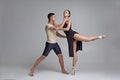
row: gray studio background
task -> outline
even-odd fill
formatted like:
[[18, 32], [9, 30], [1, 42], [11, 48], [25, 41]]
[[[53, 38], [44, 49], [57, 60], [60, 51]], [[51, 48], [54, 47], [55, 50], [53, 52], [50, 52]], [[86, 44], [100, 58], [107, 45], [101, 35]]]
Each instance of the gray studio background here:
[[[119, 33], [120, 29], [120, 1], [118, 0], [0, 0], [0, 67], [20, 67], [28, 69], [32, 66], [35, 61], [42, 53], [44, 49], [46, 40], [46, 36], [45, 31], [44, 29], [47, 22], [47, 13], [52, 12], [56, 13], [56, 19], [57, 17], [56, 23], [60, 24], [63, 19], [63, 13], [64, 9], [70, 9], [71, 13], [71, 18], [73, 22], [73, 24], [72, 28], [81, 34], [88, 36], [92, 36], [100, 34], [104, 34], [107, 35], [107, 38], [103, 40], [98, 40], [93, 42], [85, 43], [83, 45], [83, 52], [79, 51], [78, 54], [78, 58], [79, 56], [77, 67], [79, 71], [86, 71], [103, 70], [107, 70], [118, 71], [120, 66], [120, 37]], [[48, 57], [39, 65], [38, 69], [42, 69], [47, 70], [45, 69], [54, 70], [60, 70], [58, 60], [56, 56], [53, 51], [51, 51]], [[58, 42], [62, 50], [64, 58], [65, 64], [65, 66], [67, 70], [71, 70], [72, 59], [68, 55], [68, 48], [66, 39], [57, 38]], [[61, 30], [60, 33], [64, 34]]]

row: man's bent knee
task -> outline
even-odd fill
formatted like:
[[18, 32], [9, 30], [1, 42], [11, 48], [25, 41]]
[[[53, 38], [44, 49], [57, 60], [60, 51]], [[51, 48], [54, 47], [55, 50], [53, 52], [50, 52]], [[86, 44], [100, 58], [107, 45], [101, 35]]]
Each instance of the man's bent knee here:
[[57, 55], [59, 59], [60, 58], [63, 58], [63, 55], [61, 53]]
[[39, 58], [43, 58], [43, 59], [47, 57], [48, 56], [40, 55], [42, 56]]

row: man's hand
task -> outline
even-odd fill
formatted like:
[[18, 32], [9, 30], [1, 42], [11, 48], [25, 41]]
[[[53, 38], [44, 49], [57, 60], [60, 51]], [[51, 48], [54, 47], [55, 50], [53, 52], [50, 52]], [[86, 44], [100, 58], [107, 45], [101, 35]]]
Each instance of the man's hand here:
[[64, 20], [63, 21], [65, 22], [69, 20], [68, 18], [63, 18]]

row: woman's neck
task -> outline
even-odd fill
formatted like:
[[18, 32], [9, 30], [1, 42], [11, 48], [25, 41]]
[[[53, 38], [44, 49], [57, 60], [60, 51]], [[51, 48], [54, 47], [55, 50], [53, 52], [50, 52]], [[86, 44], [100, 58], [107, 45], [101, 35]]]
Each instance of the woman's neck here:
[[67, 19], [65, 23], [68, 24], [69, 18], [70, 17], [65, 17], [65, 16], [63, 17]]
[[69, 19], [69, 17], [65, 16], [63, 17]]

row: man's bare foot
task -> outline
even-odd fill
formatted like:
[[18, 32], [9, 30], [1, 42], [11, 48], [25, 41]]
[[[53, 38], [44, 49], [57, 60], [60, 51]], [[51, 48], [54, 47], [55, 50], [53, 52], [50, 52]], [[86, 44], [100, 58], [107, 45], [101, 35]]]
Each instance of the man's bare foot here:
[[29, 76], [34, 76], [33, 73], [29, 73]]
[[69, 74], [66, 70], [62, 70], [62, 73], [65, 74]]
[[33, 71], [31, 68], [29, 75], [30, 76], [34, 76]]

